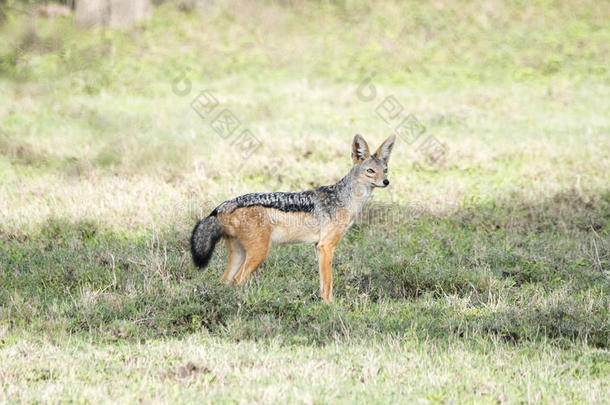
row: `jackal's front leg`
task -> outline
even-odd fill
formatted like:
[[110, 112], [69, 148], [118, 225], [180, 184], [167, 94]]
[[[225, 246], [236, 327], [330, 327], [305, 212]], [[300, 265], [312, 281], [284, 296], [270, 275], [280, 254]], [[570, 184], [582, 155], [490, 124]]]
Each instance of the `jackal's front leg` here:
[[320, 283], [320, 291], [322, 299], [327, 302], [333, 301], [333, 293], [332, 291], [333, 287], [332, 264], [333, 255], [335, 247], [334, 245], [319, 243], [317, 246], [319, 263]]
[[338, 211], [333, 219], [333, 222], [323, 229], [322, 236], [316, 246], [318, 253], [320, 280], [320, 284], [321, 296], [324, 301], [329, 302], [333, 302], [333, 283], [332, 266], [333, 254], [336, 246], [349, 226], [349, 214], [345, 211]]

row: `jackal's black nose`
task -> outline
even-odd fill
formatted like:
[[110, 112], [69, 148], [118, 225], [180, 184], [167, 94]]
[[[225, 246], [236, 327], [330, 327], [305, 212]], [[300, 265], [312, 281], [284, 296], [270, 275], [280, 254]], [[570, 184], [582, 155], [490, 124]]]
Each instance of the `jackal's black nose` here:
[[390, 184], [388, 183], [390, 183], [388, 179], [384, 179], [383, 182], [383, 184], [386, 186]]

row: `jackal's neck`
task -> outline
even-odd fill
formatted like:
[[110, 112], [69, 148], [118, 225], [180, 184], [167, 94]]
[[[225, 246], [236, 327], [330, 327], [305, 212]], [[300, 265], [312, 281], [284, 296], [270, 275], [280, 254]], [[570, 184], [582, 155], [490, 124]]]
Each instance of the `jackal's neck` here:
[[356, 175], [357, 168], [355, 165], [344, 177], [335, 184], [339, 194], [343, 197], [345, 205], [354, 215], [358, 213], [371, 196], [372, 192], [372, 186], [361, 181], [359, 181]]

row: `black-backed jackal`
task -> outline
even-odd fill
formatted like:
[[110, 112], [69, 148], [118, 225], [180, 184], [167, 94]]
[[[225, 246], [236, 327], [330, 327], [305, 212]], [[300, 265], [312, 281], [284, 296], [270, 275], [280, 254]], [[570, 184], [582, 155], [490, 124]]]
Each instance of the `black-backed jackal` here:
[[254, 193], [240, 196], [224, 202], [214, 209], [208, 217], [199, 221], [193, 230], [191, 238], [191, 250], [195, 266], [206, 267], [219, 238], [224, 238], [229, 254], [228, 264], [222, 278], [224, 283], [243, 284], [267, 257], [271, 243], [314, 243], [318, 252], [321, 298], [328, 302], [333, 300], [332, 258], [335, 246], [352, 224], [354, 219], [370, 196], [374, 187], [386, 187], [389, 183], [387, 176], [387, 166], [395, 141], [395, 136], [389, 137], [372, 156], [367, 143], [359, 134], [353, 139], [352, 152], [353, 166], [346, 176], [334, 184], [300, 192]]

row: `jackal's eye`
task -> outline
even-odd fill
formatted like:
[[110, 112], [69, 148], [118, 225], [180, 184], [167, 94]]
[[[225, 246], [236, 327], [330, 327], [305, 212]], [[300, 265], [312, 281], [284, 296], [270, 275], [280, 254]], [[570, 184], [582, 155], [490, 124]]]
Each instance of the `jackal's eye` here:
[[376, 172], [371, 168], [368, 168], [367, 170], [367, 174], [368, 173], [372, 174]]
[[384, 170], [384, 173], [388, 173], [388, 169], [386, 167]]

